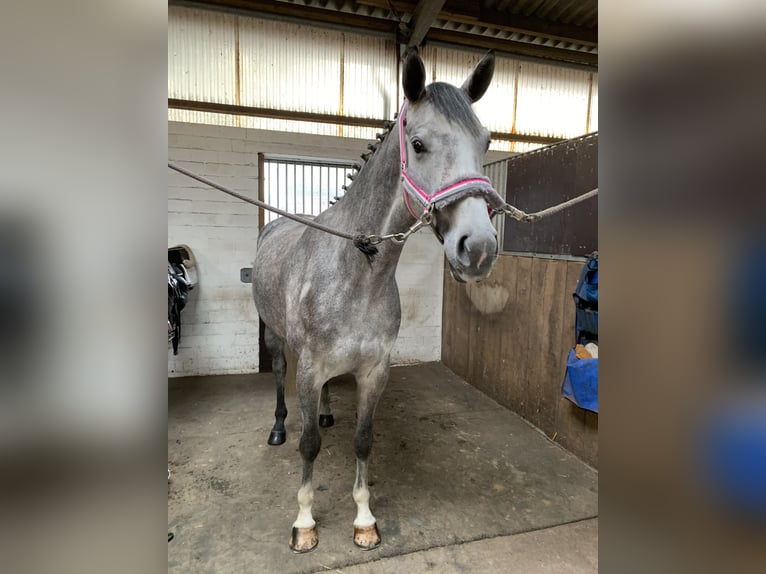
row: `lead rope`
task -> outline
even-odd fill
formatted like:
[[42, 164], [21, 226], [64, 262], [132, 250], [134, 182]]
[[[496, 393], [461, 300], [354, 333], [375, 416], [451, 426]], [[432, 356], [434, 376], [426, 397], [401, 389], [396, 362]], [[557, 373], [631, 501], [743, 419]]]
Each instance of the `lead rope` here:
[[[234, 191], [185, 169], [168, 162], [169, 168], [245, 202], [275, 213], [309, 227], [352, 241], [357, 248], [369, 258], [377, 254], [378, 250], [373, 246], [384, 240], [381, 236], [357, 234], [351, 234], [328, 227], [309, 219], [288, 212]], [[402, 234], [393, 234], [394, 236], [403, 235], [405, 240], [414, 231], [410, 230]], [[387, 239], [394, 237], [382, 236]]]
[[[351, 241], [359, 250], [369, 258], [373, 257], [378, 251], [376, 245], [389, 240], [397, 244], [403, 244], [410, 236], [418, 231], [424, 226], [433, 226], [433, 205], [419, 217], [415, 223], [404, 232], [382, 235], [357, 233], [353, 234], [330, 228], [314, 221], [288, 212], [229, 189], [206, 178], [168, 162], [169, 168], [236, 198], [266, 210], [271, 211], [296, 222]], [[559, 212], [588, 199], [598, 194], [598, 187], [586, 193], [557, 205], [534, 213], [529, 214], [506, 203], [503, 207], [493, 210], [492, 215], [501, 213], [518, 221], [527, 222], [534, 222]]]
[[502, 207], [493, 211], [492, 215], [501, 213], [518, 221], [523, 222], [534, 222], [564, 210], [590, 198], [598, 195], [598, 188], [594, 188], [588, 192], [559, 204], [530, 214], [516, 208], [507, 203]]

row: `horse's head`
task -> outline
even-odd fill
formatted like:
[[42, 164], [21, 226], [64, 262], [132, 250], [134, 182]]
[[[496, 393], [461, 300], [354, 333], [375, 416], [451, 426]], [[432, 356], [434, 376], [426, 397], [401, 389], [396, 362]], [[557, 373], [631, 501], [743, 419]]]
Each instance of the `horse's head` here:
[[498, 251], [497, 235], [488, 213], [488, 194], [496, 194], [482, 175], [482, 163], [490, 142], [490, 133], [481, 125], [470, 105], [482, 97], [489, 85], [494, 71], [494, 57], [491, 52], [483, 58], [460, 88], [441, 82], [425, 85], [425, 68], [417, 50], [411, 50], [404, 61], [403, 86], [407, 101], [401, 112], [400, 122], [403, 168], [403, 183], [406, 189], [405, 196], [415, 214], [432, 197], [434, 208], [432, 212], [434, 230], [441, 241], [453, 276], [458, 282], [478, 281], [488, 276], [496, 260]]

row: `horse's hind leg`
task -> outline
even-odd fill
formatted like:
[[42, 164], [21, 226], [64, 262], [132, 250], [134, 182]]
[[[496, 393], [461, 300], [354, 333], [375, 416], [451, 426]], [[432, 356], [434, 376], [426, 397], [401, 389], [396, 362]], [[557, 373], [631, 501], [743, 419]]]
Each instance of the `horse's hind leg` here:
[[276, 379], [276, 388], [277, 396], [275, 414], [275, 423], [270, 433], [268, 440], [268, 445], [280, 445], [284, 443], [286, 439], [286, 433], [284, 422], [288, 413], [285, 402], [284, 392], [286, 365], [283, 342], [266, 326], [264, 332], [264, 342], [272, 357], [272, 370]]
[[357, 513], [354, 523], [354, 544], [365, 550], [371, 550], [377, 548], [381, 542], [375, 518], [369, 507], [370, 494], [368, 484], [368, 464], [373, 442], [373, 419], [376, 406], [387, 382], [389, 370], [387, 362], [376, 367], [371, 371], [363, 374], [357, 374], [357, 424], [354, 440], [354, 448], [357, 460], [356, 471], [356, 477], [353, 489], [353, 498], [357, 505]]
[[313, 471], [313, 465], [321, 447], [321, 439], [318, 423], [318, 411], [321, 387], [321, 382], [317, 381], [315, 374], [306, 368], [302, 368], [299, 363], [296, 377], [300, 402], [303, 426], [300, 444], [300, 451], [303, 463], [302, 483], [298, 493], [299, 511], [297, 519], [293, 524], [289, 545], [293, 551], [301, 553], [313, 550], [318, 545], [318, 538], [316, 524], [312, 515], [312, 509], [314, 494], [312, 483]]
[[322, 388], [321, 397], [321, 402], [319, 420], [319, 426], [325, 428], [332, 427], [334, 424], [334, 419], [330, 409], [329, 386], [329, 382], [326, 382]]

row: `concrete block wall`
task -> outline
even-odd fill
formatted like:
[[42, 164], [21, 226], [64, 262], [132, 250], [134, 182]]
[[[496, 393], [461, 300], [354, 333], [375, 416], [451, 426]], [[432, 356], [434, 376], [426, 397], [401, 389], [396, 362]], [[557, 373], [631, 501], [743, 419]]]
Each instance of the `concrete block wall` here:
[[[178, 356], [168, 350], [168, 376], [248, 373], [258, 371], [258, 316], [252, 299], [250, 285], [239, 282], [239, 268], [251, 266], [258, 236], [258, 211], [255, 207], [230, 197], [175, 172], [168, 171], [168, 245], [187, 243], [197, 257], [199, 282], [182, 314], [182, 334]], [[356, 160], [369, 142], [362, 140], [175, 122], [168, 122], [168, 160], [245, 194], [257, 197], [258, 175], [257, 153]], [[392, 357], [395, 364], [440, 360], [441, 352], [441, 322], [443, 259], [441, 247], [431, 234], [421, 232], [411, 238], [404, 250], [397, 273], [402, 307], [402, 326]]]

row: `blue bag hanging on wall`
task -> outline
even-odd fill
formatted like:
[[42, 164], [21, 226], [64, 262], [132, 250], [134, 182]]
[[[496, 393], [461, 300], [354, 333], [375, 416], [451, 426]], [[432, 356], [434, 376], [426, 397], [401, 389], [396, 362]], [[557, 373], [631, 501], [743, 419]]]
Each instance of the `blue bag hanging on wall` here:
[[[598, 343], [598, 254], [595, 252], [590, 255], [581, 272], [576, 289], [573, 295], [576, 308], [576, 324], [575, 343], [583, 345], [590, 342]], [[562, 387], [563, 395], [580, 407], [598, 413], [598, 358], [579, 359], [576, 355], [575, 349], [571, 348], [568, 355], [565, 378]]]
[[576, 309], [576, 343], [581, 344], [598, 341], [598, 253], [594, 252], [589, 257], [582, 270], [573, 296]]
[[598, 358], [580, 359], [576, 357], [574, 349], [570, 349], [567, 361], [565, 379], [562, 388], [562, 392], [565, 397], [583, 409], [598, 413]]

